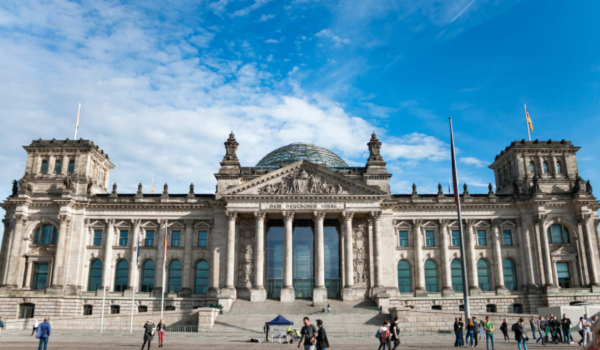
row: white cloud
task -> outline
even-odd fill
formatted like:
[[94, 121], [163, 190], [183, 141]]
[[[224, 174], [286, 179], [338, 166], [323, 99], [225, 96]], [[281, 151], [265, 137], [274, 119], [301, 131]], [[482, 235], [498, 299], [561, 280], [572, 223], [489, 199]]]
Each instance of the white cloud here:
[[274, 44], [279, 43], [279, 41], [275, 39], [268, 39], [264, 42], [270, 44]]
[[195, 45], [200, 48], [207, 48], [212, 40], [214, 39], [215, 35], [214, 33], [209, 32], [205, 30], [202, 30], [199, 34], [191, 36], [188, 40], [191, 43]]
[[251, 12], [261, 7], [274, 0], [255, 0], [253, 4], [249, 6], [239, 10], [236, 11], [230, 16], [235, 17], [239, 17], [246, 16]]
[[265, 22], [269, 20], [274, 18], [276, 16], [274, 15], [268, 15], [262, 14], [259, 20], [259, 22]]
[[449, 149], [447, 144], [437, 138], [420, 133], [412, 133], [399, 138], [390, 138], [388, 142], [384, 142], [384, 146], [382, 148], [382, 153], [386, 159], [391, 160], [399, 159], [400, 158], [410, 160], [421, 160], [440, 161], [449, 159], [450, 154]]
[[477, 167], [485, 167], [489, 163], [482, 160], [478, 159], [474, 157], [462, 157], [464, 158], [460, 158], [460, 162], [467, 165], [473, 165]]
[[324, 29], [314, 35], [317, 37], [323, 39], [328, 39], [332, 41], [333, 41], [334, 45], [337, 46], [341, 46], [341, 45], [350, 43], [350, 40], [346, 38], [342, 38], [339, 36], [334, 34], [328, 29]]

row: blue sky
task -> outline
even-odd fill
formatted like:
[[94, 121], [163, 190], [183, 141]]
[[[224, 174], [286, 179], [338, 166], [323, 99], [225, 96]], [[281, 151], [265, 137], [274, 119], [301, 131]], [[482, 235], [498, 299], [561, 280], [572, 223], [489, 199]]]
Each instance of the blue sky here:
[[534, 139], [571, 140], [583, 149], [578, 154], [581, 177], [600, 184], [597, 164], [600, 72], [600, 1], [516, 1], [512, 0], [400, 1], [354, 0], [336, 1], [284, 0], [126, 1], [4, 1], [0, 5], [0, 195], [9, 196], [11, 180], [23, 176], [26, 152], [20, 147], [35, 139], [72, 138], [78, 102], [83, 103], [79, 137], [92, 140], [110, 155], [117, 167], [111, 174], [111, 182], [118, 182], [120, 192], [134, 192], [139, 181], [149, 187], [153, 176], [158, 188], [167, 181], [171, 192], [185, 192], [192, 181], [198, 192], [214, 192], [214, 176], [224, 152], [223, 143], [231, 129], [236, 133], [242, 165], [253, 165], [272, 149], [295, 141], [313, 142], [334, 151], [355, 166], [366, 163], [369, 134], [375, 129], [384, 144], [382, 152], [392, 174], [393, 193], [408, 193], [414, 181], [422, 192], [436, 192], [438, 182], [446, 187], [450, 175], [448, 117], [454, 118], [460, 181], [469, 183], [471, 193], [485, 192], [494, 175], [487, 167], [511, 141], [527, 138], [522, 104], [527, 103], [535, 128]]

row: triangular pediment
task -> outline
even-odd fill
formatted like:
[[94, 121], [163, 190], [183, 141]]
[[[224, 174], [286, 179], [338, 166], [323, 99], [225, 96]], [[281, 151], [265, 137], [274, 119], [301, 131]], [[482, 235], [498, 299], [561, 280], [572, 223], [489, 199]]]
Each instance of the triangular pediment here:
[[54, 253], [48, 249], [44, 247], [37, 247], [26, 253], [25, 256], [30, 257], [53, 257]]
[[566, 246], [562, 246], [560, 247], [552, 252], [551, 251], [551, 256], [560, 256], [573, 255], [577, 255], [577, 252], [573, 248]]
[[324, 167], [303, 160], [289, 165], [261, 176], [246, 183], [233, 187], [220, 194], [225, 197], [229, 196], [246, 195], [273, 196], [306, 195], [312, 196], [316, 195], [341, 196], [347, 195], [370, 196], [386, 196], [385, 192], [376, 187], [369, 186], [357, 180], [352, 179], [332, 171]]

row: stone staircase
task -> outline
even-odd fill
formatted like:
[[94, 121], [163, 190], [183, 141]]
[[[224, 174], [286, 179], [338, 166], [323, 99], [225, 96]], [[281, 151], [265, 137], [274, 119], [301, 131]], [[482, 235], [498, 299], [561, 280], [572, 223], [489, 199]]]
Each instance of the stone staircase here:
[[327, 308], [327, 303], [319, 303], [313, 308], [310, 301], [298, 300], [292, 303], [285, 303], [269, 300], [263, 303], [250, 302], [242, 300], [236, 300], [227, 314], [219, 315], [210, 333], [216, 335], [246, 336], [264, 339], [263, 330], [264, 324], [281, 314], [285, 318], [294, 323], [293, 328], [301, 328], [303, 324], [303, 317], [308, 316], [312, 324], [316, 324], [317, 319], [323, 320], [329, 336], [373, 336], [376, 331], [376, 327], [382, 324], [384, 320], [388, 319], [389, 315], [381, 315], [372, 301], [363, 301], [359, 303], [351, 303], [331, 300], [327, 302], [331, 305], [332, 314], [327, 314], [321, 311]]

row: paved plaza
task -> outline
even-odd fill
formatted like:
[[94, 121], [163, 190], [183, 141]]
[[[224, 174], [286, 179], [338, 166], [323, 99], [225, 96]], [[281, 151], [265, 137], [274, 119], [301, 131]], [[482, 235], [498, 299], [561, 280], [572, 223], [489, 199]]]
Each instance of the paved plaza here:
[[[136, 349], [141, 347], [142, 341], [142, 335], [137, 336], [108, 334], [102, 335], [62, 335], [58, 334], [50, 337], [48, 349], [59, 349], [63, 350], [80, 349]], [[264, 344], [250, 343], [245, 338], [227, 337], [185, 336], [178, 334], [173, 335], [167, 334], [165, 338], [165, 349], [174, 349], [178, 350], [191, 349], [291, 349], [289, 344], [276, 344], [268, 343]], [[403, 337], [400, 349], [453, 349], [454, 335], [427, 335], [423, 334]], [[377, 349], [379, 343], [375, 337], [350, 337], [348, 338], [329, 338], [331, 349]], [[32, 337], [21, 335], [5, 334], [0, 338], [0, 349], [14, 350], [25, 349], [37, 349], [38, 340]], [[562, 344], [556, 345], [552, 344], [544, 347], [540, 344], [530, 343], [528, 349], [542, 348], [555, 350], [568, 349], [578, 349], [577, 344], [566, 345]], [[513, 341], [505, 343], [500, 340], [496, 345], [496, 350], [517, 350], [517, 343]], [[152, 344], [153, 350], [158, 348], [157, 337]], [[485, 343], [480, 343], [478, 349], [485, 349]], [[501, 334], [496, 334], [496, 338], [503, 338]], [[374, 335], [377, 328], [373, 328]], [[578, 335], [575, 340], [579, 340]]]

